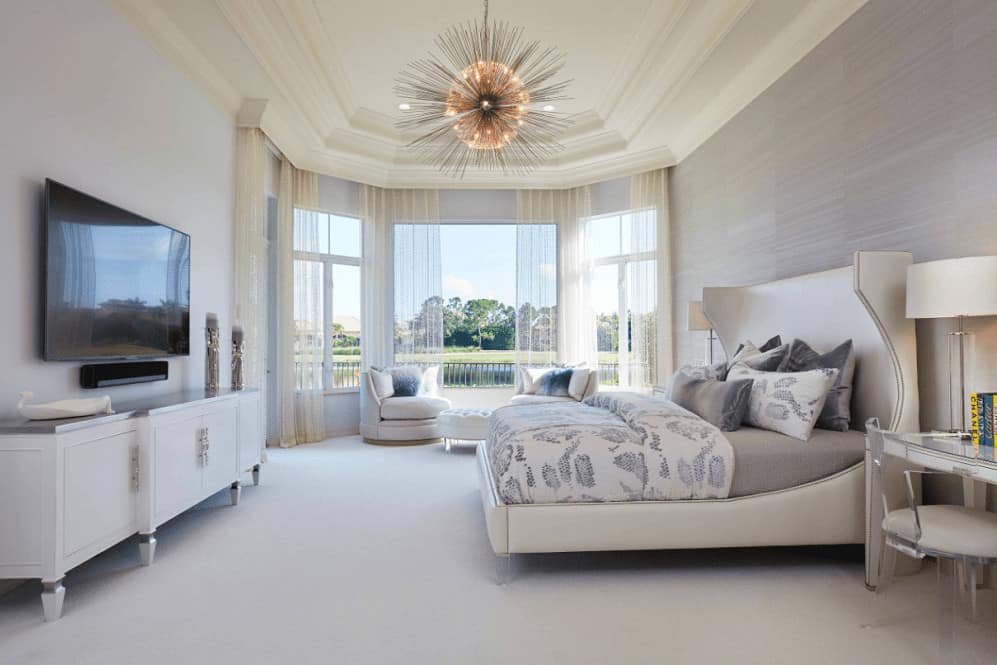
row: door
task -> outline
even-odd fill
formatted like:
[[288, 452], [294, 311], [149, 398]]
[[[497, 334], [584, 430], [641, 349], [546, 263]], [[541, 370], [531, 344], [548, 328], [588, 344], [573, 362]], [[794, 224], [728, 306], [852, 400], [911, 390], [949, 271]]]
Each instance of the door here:
[[208, 495], [228, 486], [239, 477], [238, 461], [238, 400], [228, 400], [219, 404], [217, 409], [203, 416], [202, 422], [207, 434], [208, 449], [206, 463], [203, 467], [203, 495]]
[[113, 436], [67, 446], [64, 453], [64, 558], [89, 546], [97, 545], [114, 536], [124, 537], [137, 529], [137, 491], [134, 461], [138, 454], [136, 432], [127, 432]]
[[201, 487], [202, 463], [200, 435], [202, 425], [200, 416], [165, 424], [153, 424], [154, 494], [154, 521], [157, 526], [197, 503], [203, 498]]

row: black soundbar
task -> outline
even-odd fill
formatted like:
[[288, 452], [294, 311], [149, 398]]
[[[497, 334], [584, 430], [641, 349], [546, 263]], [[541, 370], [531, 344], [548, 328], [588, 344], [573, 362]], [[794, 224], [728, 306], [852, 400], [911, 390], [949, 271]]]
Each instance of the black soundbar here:
[[168, 379], [168, 361], [144, 361], [142, 362], [129, 362], [105, 364], [90, 364], [81, 366], [81, 384], [83, 388], [97, 388], [164, 380]]

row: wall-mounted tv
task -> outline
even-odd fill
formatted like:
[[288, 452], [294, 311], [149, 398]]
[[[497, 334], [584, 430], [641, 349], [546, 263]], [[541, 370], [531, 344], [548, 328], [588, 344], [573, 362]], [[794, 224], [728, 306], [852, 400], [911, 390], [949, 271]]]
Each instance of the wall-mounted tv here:
[[44, 222], [45, 284], [43, 356], [47, 360], [90, 360], [147, 358], [189, 354], [190, 236], [129, 212], [51, 180], [46, 180]]

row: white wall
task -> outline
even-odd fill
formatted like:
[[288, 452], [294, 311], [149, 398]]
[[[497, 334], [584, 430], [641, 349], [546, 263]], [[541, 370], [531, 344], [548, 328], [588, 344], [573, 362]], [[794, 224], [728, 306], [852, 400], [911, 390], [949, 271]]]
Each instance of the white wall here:
[[[5, 2], [0, 27], [0, 125], [4, 134], [0, 159], [0, 216], [5, 232], [0, 248], [0, 310], [6, 318], [0, 326], [0, 417], [14, 415], [17, 391], [31, 389], [41, 401], [82, 394], [78, 381], [79, 363], [43, 362], [40, 356], [40, 207], [44, 178], [49, 177], [159, 222], [178, 228], [192, 235], [191, 314], [191, 357], [170, 360], [170, 381], [107, 390], [116, 401], [203, 385], [203, 323], [207, 310], [218, 313], [223, 331], [231, 324], [234, 133], [233, 120], [215, 108], [172, 66], [153, 51], [127, 23], [105, 4], [96, 0]], [[222, 379], [228, 381], [228, 349], [223, 347]]]

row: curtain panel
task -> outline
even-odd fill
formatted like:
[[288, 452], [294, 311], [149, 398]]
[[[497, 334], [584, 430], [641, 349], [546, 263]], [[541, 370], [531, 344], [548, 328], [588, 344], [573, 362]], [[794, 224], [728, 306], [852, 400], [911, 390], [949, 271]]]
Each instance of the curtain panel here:
[[[594, 320], [589, 297], [589, 288], [592, 268], [588, 226], [591, 215], [591, 199], [589, 186], [565, 190], [519, 190], [517, 194], [517, 314], [516, 365], [552, 362], [556, 359], [563, 363], [576, 364], [584, 361], [594, 368], [598, 366]], [[555, 224], [556, 234], [548, 227], [537, 226]]]
[[[294, 247], [296, 208], [303, 208], [298, 214], [310, 215], [307, 209], [317, 207], [317, 174], [297, 170], [285, 157], [281, 164], [278, 200], [277, 261], [277, 381], [279, 396], [279, 419], [280, 445], [285, 448], [325, 439], [324, 393], [321, 381], [321, 371], [314, 371], [314, 358], [321, 358], [327, 334], [323, 303], [324, 278], [321, 267], [294, 260]], [[316, 224], [302, 224], [301, 229], [316, 229]]]
[[627, 285], [631, 332], [631, 351], [626, 368], [621, 367], [621, 382], [625, 373], [630, 386], [646, 389], [665, 377], [670, 376], [673, 370], [670, 221], [668, 194], [668, 169], [659, 169], [631, 177], [631, 213], [629, 221], [630, 253], [636, 255], [650, 252], [655, 259], [628, 264]]
[[362, 305], [365, 329], [373, 332], [365, 336], [362, 346], [362, 365], [364, 369], [374, 366], [384, 367], [396, 362], [437, 363], [443, 359], [442, 273], [441, 262], [439, 199], [437, 190], [387, 189], [364, 185], [362, 193], [362, 214], [364, 229]]
[[245, 346], [243, 360], [245, 385], [263, 390], [265, 386], [264, 352], [267, 344], [266, 310], [267, 278], [266, 216], [266, 168], [267, 150], [263, 132], [257, 128], [238, 128], [237, 133], [235, 199], [235, 245], [234, 249], [235, 305], [234, 319], [243, 326]]

